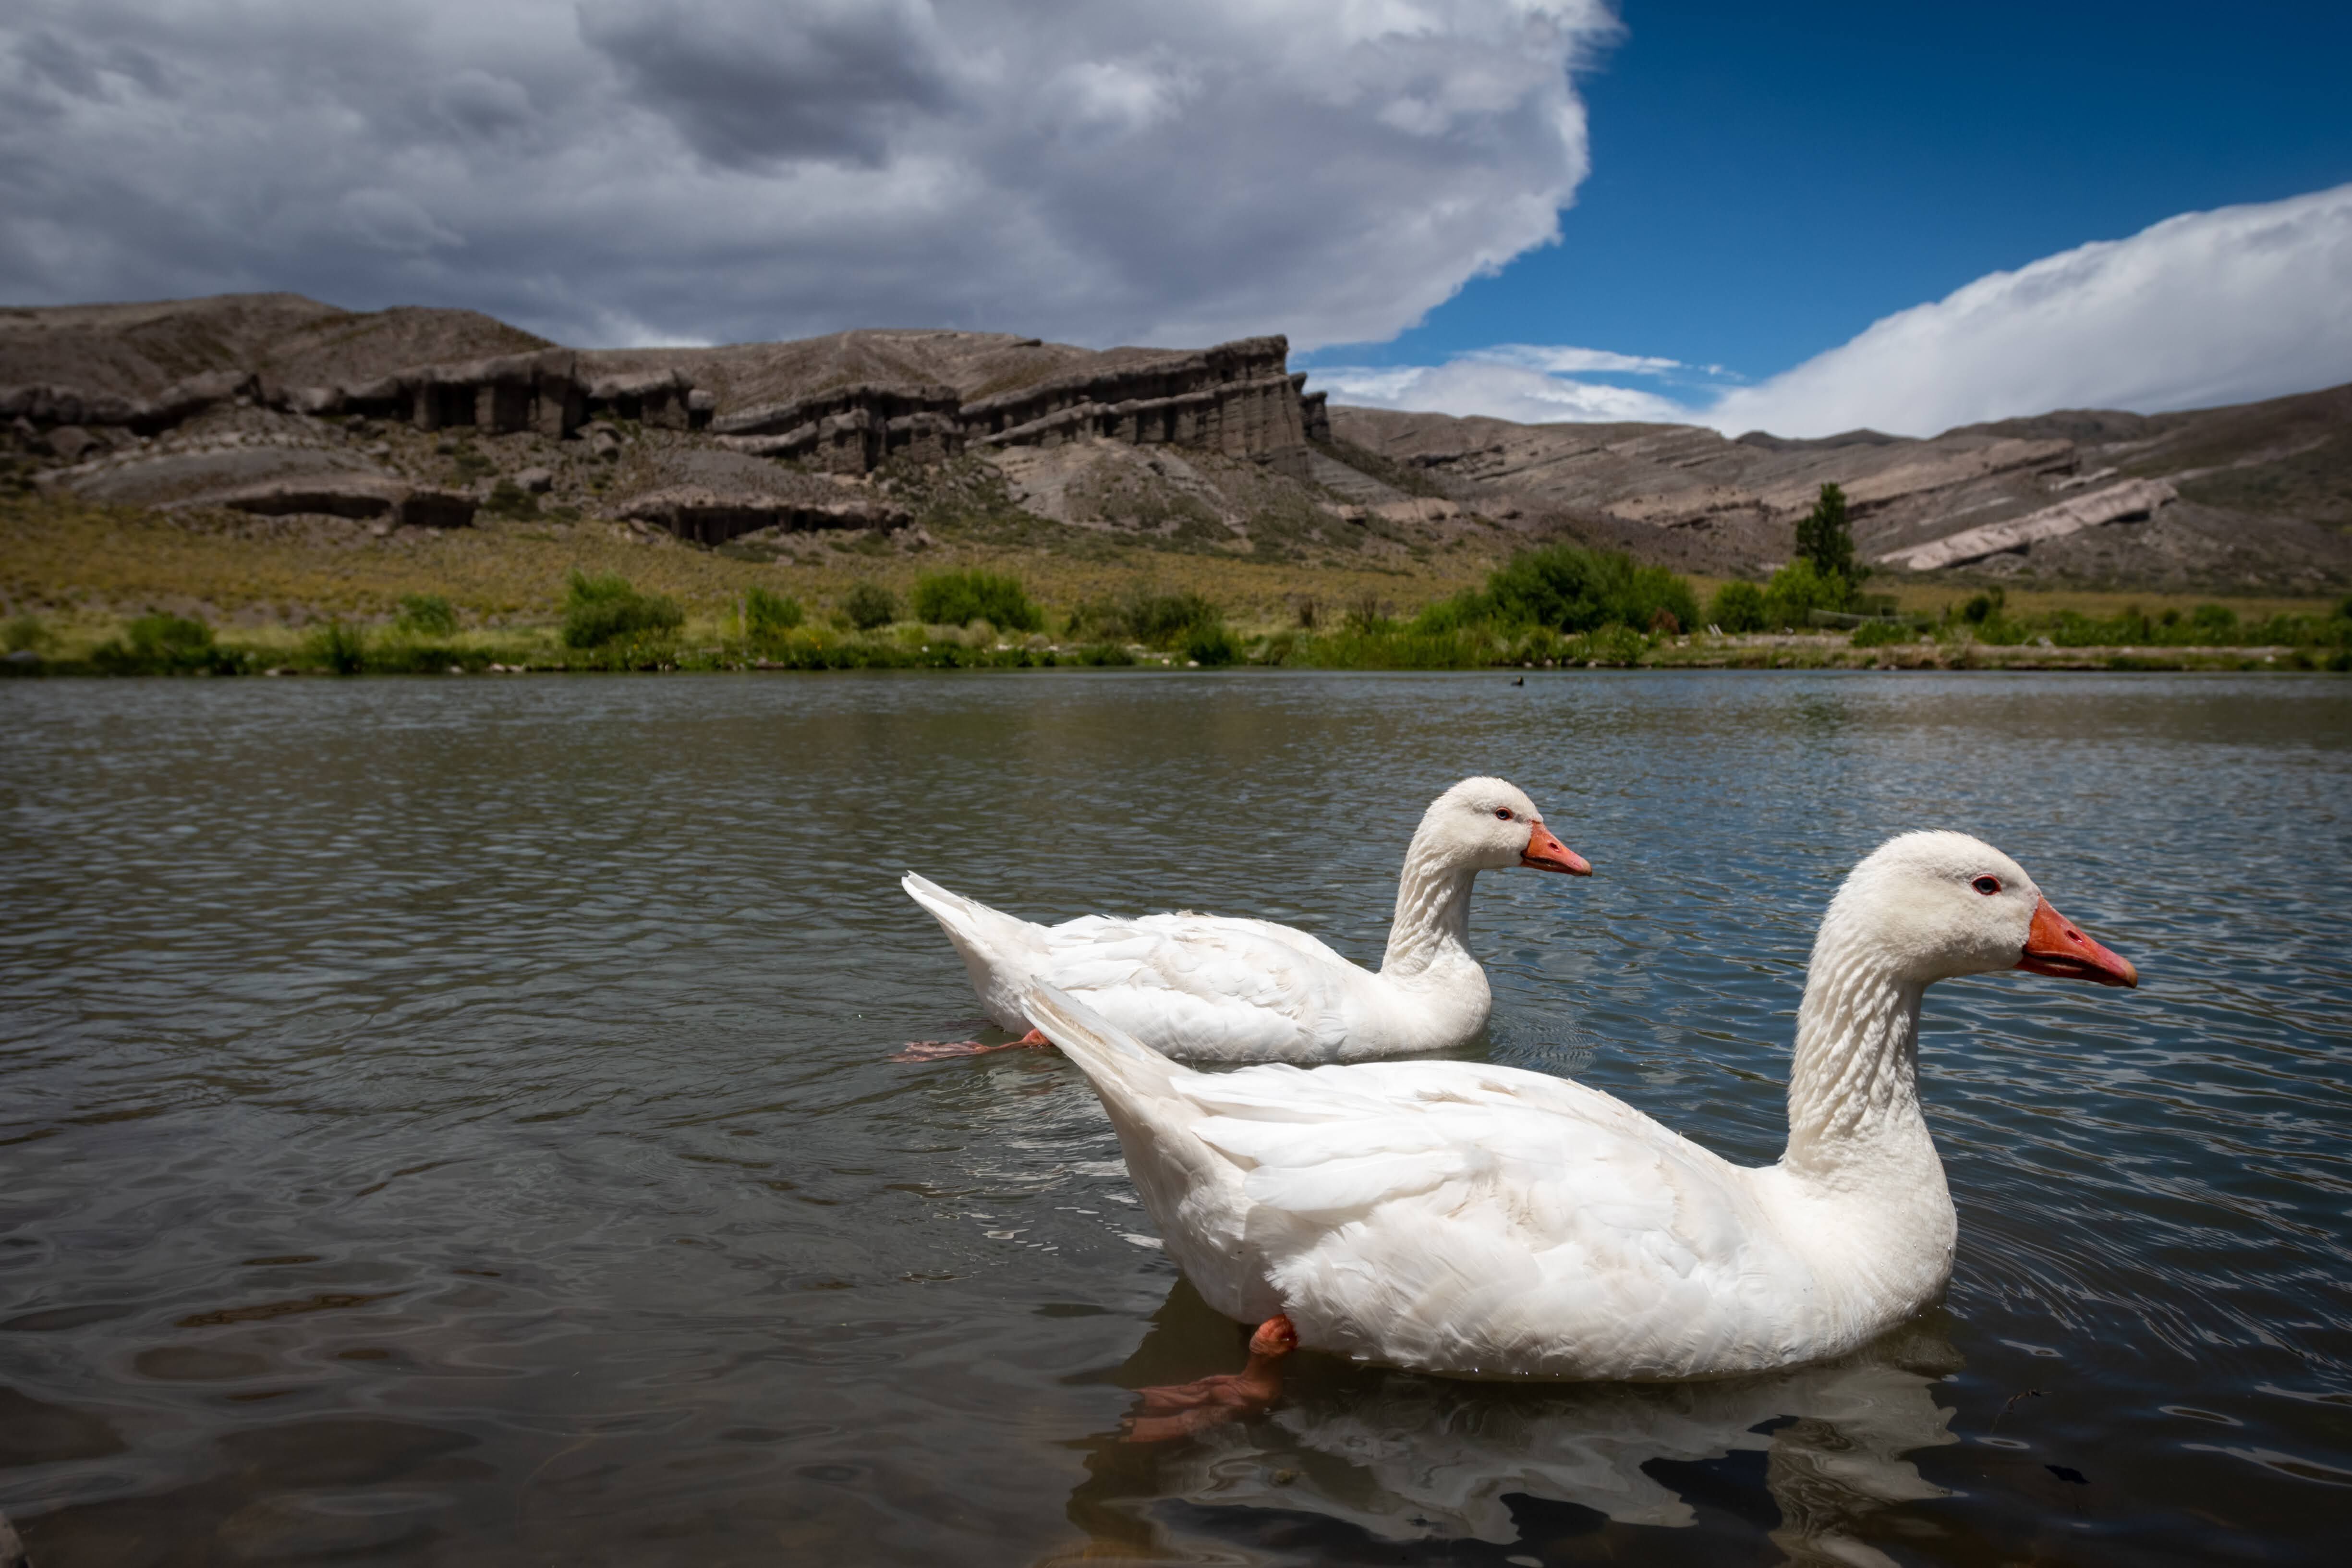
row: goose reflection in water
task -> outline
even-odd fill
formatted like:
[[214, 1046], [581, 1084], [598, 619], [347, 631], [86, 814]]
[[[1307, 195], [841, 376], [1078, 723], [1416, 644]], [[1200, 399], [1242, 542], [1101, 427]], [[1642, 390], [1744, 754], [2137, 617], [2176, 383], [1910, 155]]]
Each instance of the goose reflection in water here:
[[[1283, 1390], [1271, 1405], [1168, 1442], [1137, 1443], [1129, 1432], [1087, 1440], [1089, 1478], [1072, 1494], [1069, 1517], [1096, 1538], [1088, 1549], [1166, 1550], [1157, 1506], [1176, 1498], [1202, 1510], [1202, 1528], [1219, 1535], [1250, 1532], [1245, 1512], [1320, 1517], [1339, 1528], [1338, 1541], [1519, 1542], [1529, 1502], [1591, 1510], [1585, 1529], [1603, 1524], [1673, 1528], [1698, 1523], [1697, 1511], [1659, 1468], [1759, 1451], [1765, 1456], [1765, 1486], [1780, 1516], [1770, 1539], [1795, 1561], [1872, 1564], [1890, 1561], [1854, 1534], [1862, 1520], [1893, 1505], [1948, 1495], [1920, 1475], [1908, 1454], [1957, 1441], [1935, 1386], [1963, 1364], [1935, 1312], [1842, 1360], [1757, 1376], [1681, 1384], [1507, 1384], [1467, 1383], [1360, 1366], [1307, 1353], [1287, 1358]], [[1180, 1282], [1132, 1357], [1104, 1379], [1135, 1389], [1241, 1364], [1235, 1331]]]

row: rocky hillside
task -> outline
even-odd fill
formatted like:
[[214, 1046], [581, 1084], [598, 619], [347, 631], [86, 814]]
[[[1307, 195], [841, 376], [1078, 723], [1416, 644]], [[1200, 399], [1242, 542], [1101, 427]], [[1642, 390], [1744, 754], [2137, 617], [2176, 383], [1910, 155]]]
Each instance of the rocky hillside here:
[[2156, 416], [2078, 410], [1958, 429], [1928, 440], [1864, 432], [1797, 441], [1755, 432], [1731, 440], [1706, 428], [1666, 425], [1516, 425], [1505, 421], [1342, 407], [1331, 412], [1339, 439], [1425, 477], [1446, 497], [1486, 512], [1562, 515], [1691, 569], [1751, 574], [1789, 556], [1794, 521], [1811, 507], [1822, 483], [1837, 482], [1848, 495], [1859, 554], [1885, 573], [2007, 577], [2139, 587], [2325, 593], [2352, 578], [2352, 385], [2235, 407]]
[[708, 348], [574, 352], [472, 312], [421, 308], [355, 313], [287, 294], [158, 303], [0, 310], [0, 445], [15, 486], [213, 519], [239, 514], [286, 529], [441, 530], [517, 517], [798, 560], [812, 551], [922, 549], [947, 531], [1018, 537], [1030, 548], [1111, 538], [1168, 550], [1411, 571], [1436, 552], [1497, 556], [1531, 541], [1574, 537], [1709, 574], [1759, 574], [1789, 555], [1793, 524], [1825, 481], [1848, 491], [1861, 552], [1891, 574], [2314, 594], [2352, 584], [2352, 388], [2194, 414], [2062, 413], [1906, 440], [1865, 431], [1810, 442], [1671, 426], [1544, 426], [1325, 406], [1287, 367], [1285, 339], [1256, 337], [1200, 350], [1087, 349], [1004, 334], [866, 330], [803, 342]]

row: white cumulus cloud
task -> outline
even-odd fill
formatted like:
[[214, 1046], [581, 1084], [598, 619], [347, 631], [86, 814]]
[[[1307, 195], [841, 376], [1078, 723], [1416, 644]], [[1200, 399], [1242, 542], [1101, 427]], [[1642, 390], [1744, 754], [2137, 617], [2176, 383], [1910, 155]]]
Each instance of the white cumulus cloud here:
[[1281, 330], [1304, 345], [1390, 337], [1475, 277], [1557, 237], [1557, 216], [1587, 172], [1587, 132], [1570, 68], [1617, 28], [1608, 0], [1192, 0], [1180, 5], [1045, 5], [1018, 0], [414, 0], [399, 5], [320, 5], [310, 0], [20, 0], [0, 11], [0, 291], [18, 305], [287, 288], [358, 308], [404, 302], [468, 305], [575, 343], [623, 333], [722, 341], [795, 336], [860, 325], [955, 325], [1105, 342], [1194, 343]]
[[1882, 320], [1853, 339], [1757, 386], [1731, 390], [1699, 417], [1729, 434], [1759, 428], [1792, 437], [1825, 435], [1862, 426], [1921, 437], [1967, 424], [2079, 406], [2154, 412], [2257, 400], [2352, 380], [2352, 184], [2286, 200], [2179, 215], [2121, 240], [2093, 243], [1974, 281], [1947, 297]]
[[[1972, 282], [1946, 298], [1882, 320], [1851, 341], [1756, 385], [1727, 384], [1722, 367], [1577, 347], [1507, 344], [1464, 353], [1442, 365], [1316, 370], [1312, 382], [1341, 404], [1506, 418], [1526, 423], [1643, 421], [1706, 424], [1735, 436], [1753, 429], [1805, 438], [1863, 427], [1927, 437], [1963, 425], [2084, 406], [2156, 412], [2259, 400], [2352, 381], [2352, 184], [2282, 201], [2180, 215], [2120, 241], [2093, 243]], [[1657, 377], [1670, 392], [1578, 380], [1593, 374]]]

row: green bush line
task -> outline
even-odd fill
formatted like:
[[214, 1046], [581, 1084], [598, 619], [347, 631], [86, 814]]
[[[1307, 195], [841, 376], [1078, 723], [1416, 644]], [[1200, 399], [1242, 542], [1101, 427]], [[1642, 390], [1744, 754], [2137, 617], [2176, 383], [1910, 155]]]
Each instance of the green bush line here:
[[915, 613], [925, 624], [963, 626], [982, 620], [1001, 630], [1041, 632], [1045, 623], [1042, 611], [1029, 599], [1022, 584], [1016, 578], [974, 569], [927, 575], [918, 579], [912, 596]]
[[[1688, 656], [1663, 646], [1703, 622], [1687, 581], [1620, 553], [1560, 545], [1523, 552], [1490, 574], [1486, 586], [1434, 604], [1402, 624], [1367, 602], [1330, 631], [1304, 626], [1251, 639], [1236, 633], [1205, 597], [1137, 588], [1115, 604], [1080, 605], [1067, 616], [1062, 645], [1037, 646], [1046, 618], [1016, 578], [961, 571], [920, 578], [911, 599], [926, 626], [895, 624], [896, 597], [861, 583], [829, 626], [814, 626], [798, 600], [755, 586], [742, 599], [730, 638], [685, 640], [683, 610], [670, 598], [639, 593], [624, 576], [571, 574], [557, 647], [530, 636], [457, 643], [457, 616], [440, 595], [408, 595], [389, 629], [329, 622], [311, 630], [292, 655], [225, 644], [203, 619], [155, 612], [138, 617], [85, 660], [44, 660], [38, 652], [57, 640], [35, 616], [19, 615], [5, 624], [11, 673], [242, 675], [273, 669], [357, 674], [429, 674], [503, 667], [587, 670], [776, 668], [1013, 668], [1136, 664], [1135, 647], [1154, 665], [1398, 670], [1656, 664], [1824, 662], [1838, 645], [1825, 641], [1780, 651], [1704, 642]], [[2249, 622], [2216, 604], [2150, 617], [2132, 608], [2105, 618], [2068, 611], [2033, 618], [2010, 616], [1999, 588], [1948, 607], [1941, 619], [1885, 617], [1857, 626], [1846, 646], [1863, 650], [1917, 643], [1923, 633], [1966, 663], [1968, 647], [2014, 647], [2046, 640], [2053, 648], [2287, 648], [2286, 668], [2352, 670], [2352, 598], [2326, 616], [2277, 615]], [[1884, 612], [1838, 574], [1801, 557], [1764, 585], [1730, 582], [1715, 595], [1706, 616], [1726, 633], [1805, 624], [1814, 610]], [[2181, 662], [2118, 650], [2105, 663], [2113, 668], [2179, 668]]]

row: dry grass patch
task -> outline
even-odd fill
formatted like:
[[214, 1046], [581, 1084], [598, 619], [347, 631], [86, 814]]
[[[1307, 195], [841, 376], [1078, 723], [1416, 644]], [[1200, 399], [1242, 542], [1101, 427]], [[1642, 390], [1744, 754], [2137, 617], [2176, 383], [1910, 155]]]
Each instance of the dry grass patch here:
[[406, 596], [441, 595], [468, 627], [551, 626], [560, 619], [571, 573], [619, 574], [641, 591], [677, 598], [695, 622], [723, 622], [754, 586], [799, 599], [818, 616], [830, 616], [860, 584], [880, 584], [905, 603], [918, 575], [969, 566], [1014, 574], [1059, 623], [1081, 605], [1118, 597], [1135, 589], [1202, 595], [1238, 625], [1290, 626], [1304, 601], [1332, 616], [1349, 604], [1375, 599], [1403, 614], [1482, 579], [1493, 562], [1466, 552], [1442, 552], [1414, 570], [1301, 563], [1161, 550], [1095, 537], [1082, 556], [1036, 544], [953, 539], [911, 552], [874, 535], [798, 542], [799, 552], [770, 563], [662, 540], [648, 542], [614, 522], [488, 520], [471, 529], [376, 537], [357, 522], [246, 519], [225, 513], [164, 514], [47, 498], [0, 501], [0, 595], [7, 612], [36, 611], [55, 626], [107, 635], [121, 616], [157, 608], [203, 616], [224, 627], [300, 626], [331, 617], [373, 625], [394, 620]]

